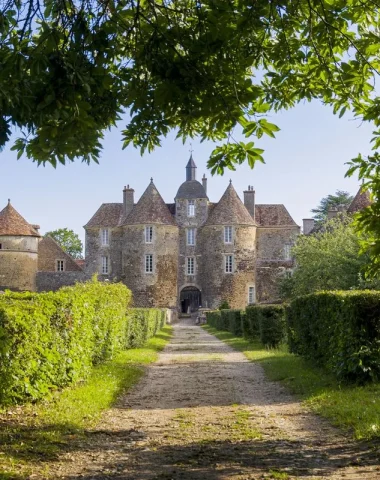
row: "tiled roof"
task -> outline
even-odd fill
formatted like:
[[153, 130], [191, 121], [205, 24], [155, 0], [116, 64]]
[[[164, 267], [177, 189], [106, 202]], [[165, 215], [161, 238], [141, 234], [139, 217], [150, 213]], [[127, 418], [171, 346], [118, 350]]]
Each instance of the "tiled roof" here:
[[203, 186], [199, 181], [195, 180], [190, 180], [183, 183], [179, 188], [175, 198], [186, 199], [204, 198], [208, 198]]
[[370, 195], [368, 190], [363, 192], [361, 188], [360, 187], [356, 195], [347, 210], [347, 213], [353, 214], [371, 205]]
[[175, 221], [167, 206], [158, 191], [152, 180], [151, 182], [139, 200], [127, 217], [122, 223], [124, 225], [153, 223], [158, 224], [176, 225]]
[[211, 211], [207, 220], [206, 225], [223, 225], [228, 224], [251, 225], [255, 225], [255, 224], [251, 216], [239, 197], [231, 183], [228, 187], [218, 203], [216, 205]]
[[257, 204], [255, 207], [255, 220], [259, 226], [295, 226], [297, 225], [283, 204]]
[[122, 217], [123, 211], [123, 203], [105, 203], [101, 205], [101, 206], [89, 221], [83, 228], [102, 227], [115, 227], [119, 224]]
[[38, 271], [56, 271], [56, 260], [65, 260], [65, 271], [82, 271], [82, 269], [72, 257], [62, 249], [62, 248], [51, 236], [47, 236], [42, 238], [39, 242], [38, 249]]
[[15, 210], [9, 200], [7, 205], [0, 213], [0, 235], [32, 236], [38, 237], [40, 236], [38, 232]]

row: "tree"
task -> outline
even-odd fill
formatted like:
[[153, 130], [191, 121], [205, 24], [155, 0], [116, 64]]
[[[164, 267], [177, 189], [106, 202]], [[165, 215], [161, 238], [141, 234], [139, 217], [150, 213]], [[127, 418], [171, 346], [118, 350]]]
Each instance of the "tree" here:
[[311, 210], [314, 215], [313, 217], [319, 225], [327, 220], [328, 210], [332, 207], [337, 207], [344, 206], [346, 210], [352, 202], [353, 198], [349, 193], [345, 191], [337, 190], [335, 195], [330, 194], [322, 199], [317, 207]]
[[362, 237], [358, 235], [351, 218], [345, 216], [337, 219], [331, 219], [319, 233], [312, 235], [300, 235], [292, 251], [296, 263], [296, 267], [292, 276], [288, 279], [284, 279], [281, 286], [281, 290], [284, 297], [291, 298], [301, 295], [312, 293], [319, 290], [345, 290], [353, 288], [365, 288], [366, 284], [361, 277], [362, 269], [370, 262], [367, 254], [360, 254]]
[[[301, 101], [319, 99], [341, 116], [349, 109], [362, 120], [380, 124], [380, 99], [373, 90], [379, 67], [380, 38], [377, 29], [380, 18], [377, 2], [370, 0], [234, 0], [227, 2], [211, 0], [178, 0], [174, 2], [154, 0], [9, 0], [2, 4], [0, 12], [0, 147], [9, 140], [12, 126], [18, 127], [22, 133], [13, 146], [19, 156], [25, 154], [39, 163], [54, 165], [79, 158], [87, 162], [98, 161], [104, 130], [115, 124], [122, 112], [129, 112], [130, 118], [123, 132], [124, 146], [132, 144], [143, 151], [154, 149], [172, 128], [182, 140], [196, 136], [220, 142], [211, 154], [209, 165], [212, 173], [220, 173], [247, 160], [252, 168], [256, 161], [264, 162], [263, 150], [256, 147], [253, 137], [259, 139], [264, 135], [274, 137], [279, 128], [267, 120], [272, 112], [293, 107]], [[237, 142], [233, 133], [240, 129], [248, 141]], [[380, 132], [374, 136], [380, 142]]]
[[70, 255], [75, 259], [83, 258], [82, 251], [83, 253], [83, 245], [78, 235], [72, 230], [66, 228], [63, 228], [48, 232], [47, 232], [44, 237], [50, 236], [61, 246], [64, 251]]

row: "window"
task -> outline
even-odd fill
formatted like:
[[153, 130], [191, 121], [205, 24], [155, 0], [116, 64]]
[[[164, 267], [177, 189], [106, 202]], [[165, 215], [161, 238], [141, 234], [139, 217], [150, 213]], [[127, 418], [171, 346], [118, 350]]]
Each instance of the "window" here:
[[102, 229], [102, 245], [109, 245], [109, 230], [107, 229]]
[[287, 260], [291, 260], [291, 251], [292, 245], [290, 244], [285, 244], [284, 247], [284, 259]]
[[101, 270], [102, 274], [108, 274], [109, 272], [109, 257], [107, 256], [102, 256], [101, 259]]
[[188, 216], [191, 217], [195, 216], [195, 204], [194, 200], [189, 200], [188, 203]]
[[232, 273], [233, 271], [233, 256], [231, 255], [226, 255], [225, 258], [225, 273]]
[[187, 257], [187, 262], [186, 269], [187, 275], [194, 275], [195, 271], [195, 261], [194, 257]]
[[195, 245], [195, 228], [190, 228], [188, 229], [187, 230], [187, 245]]
[[57, 261], [56, 270], [59, 272], [61, 272], [65, 270], [65, 265], [64, 260], [57, 260], [56, 263]]
[[145, 255], [145, 273], [153, 273], [153, 256], [152, 254], [149, 254]]
[[2, 244], [0, 242], [0, 249], [2, 249]]
[[225, 226], [224, 229], [224, 243], [228, 244], [232, 243], [232, 226]]
[[151, 226], [146, 226], [145, 229], [145, 243], [152, 243], [153, 239], [153, 227]]
[[254, 304], [255, 302], [255, 287], [251, 286], [249, 286], [248, 289], [248, 304]]

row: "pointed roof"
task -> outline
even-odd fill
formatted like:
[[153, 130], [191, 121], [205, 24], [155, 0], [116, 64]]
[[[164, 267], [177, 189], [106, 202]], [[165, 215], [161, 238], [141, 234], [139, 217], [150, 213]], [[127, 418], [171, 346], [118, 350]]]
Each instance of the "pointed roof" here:
[[186, 166], [186, 168], [197, 168], [197, 167], [193, 159], [192, 152], [189, 159], [189, 160]]
[[135, 206], [123, 222], [122, 225], [143, 224], [157, 224], [176, 225], [175, 221], [163, 199], [154, 184], [151, 178], [151, 182]]
[[66, 252], [62, 248], [56, 241], [56, 240], [49, 236], [45, 236], [39, 241], [38, 250], [38, 271], [56, 271], [56, 263], [57, 259], [64, 259], [66, 263], [65, 268], [66, 271], [84, 271], [71, 256]]
[[347, 210], [347, 213], [353, 214], [371, 205], [371, 203], [370, 194], [368, 190], [364, 191], [361, 186], [356, 195]]
[[215, 206], [211, 212], [205, 225], [224, 225], [228, 224], [249, 225], [256, 225], [251, 216], [236, 192], [231, 182], [230, 183], [220, 200]]
[[283, 204], [255, 204], [255, 220], [259, 226], [297, 226], [296, 222], [293, 219]]
[[0, 213], [0, 235], [32, 236], [40, 237], [39, 233], [17, 212], [8, 199], [8, 204]]

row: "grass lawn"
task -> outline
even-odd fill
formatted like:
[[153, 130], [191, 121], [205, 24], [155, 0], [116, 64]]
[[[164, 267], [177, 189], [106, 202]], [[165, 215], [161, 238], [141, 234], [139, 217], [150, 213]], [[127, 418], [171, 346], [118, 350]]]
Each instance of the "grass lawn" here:
[[33, 465], [56, 457], [60, 450], [64, 449], [65, 445], [74, 440], [79, 440], [86, 430], [96, 425], [103, 410], [111, 407], [119, 395], [135, 384], [144, 373], [144, 366], [155, 361], [158, 356], [158, 352], [162, 350], [171, 337], [172, 327], [166, 326], [142, 348], [132, 349], [121, 352], [112, 360], [94, 368], [89, 378], [83, 383], [66, 389], [56, 394], [48, 401], [32, 405], [8, 408], [0, 412], [0, 480], [26, 479], [33, 471]]
[[324, 371], [312, 365], [304, 359], [288, 352], [286, 346], [276, 349], [266, 349], [257, 341], [249, 341], [243, 338], [237, 337], [228, 332], [217, 330], [207, 325], [203, 328], [237, 350], [241, 351], [250, 360], [261, 364], [270, 380], [279, 381], [285, 385], [291, 392], [302, 398], [313, 411], [329, 419], [335, 425], [351, 431], [356, 439], [380, 439], [380, 383], [363, 386], [340, 385], [335, 378]]

